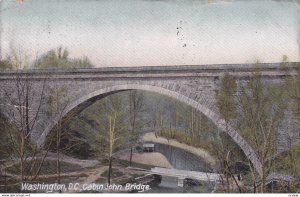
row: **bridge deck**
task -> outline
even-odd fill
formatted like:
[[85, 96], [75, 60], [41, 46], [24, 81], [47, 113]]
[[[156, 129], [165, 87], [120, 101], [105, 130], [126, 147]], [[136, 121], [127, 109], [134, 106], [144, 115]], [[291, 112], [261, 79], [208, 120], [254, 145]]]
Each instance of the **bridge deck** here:
[[213, 173], [202, 172], [194, 171], [181, 170], [175, 169], [171, 169], [155, 167], [156, 168], [152, 168], [151, 171], [152, 173], [164, 176], [171, 177], [176, 177], [180, 179], [190, 178], [191, 179], [203, 181], [219, 181], [220, 179], [221, 174]]

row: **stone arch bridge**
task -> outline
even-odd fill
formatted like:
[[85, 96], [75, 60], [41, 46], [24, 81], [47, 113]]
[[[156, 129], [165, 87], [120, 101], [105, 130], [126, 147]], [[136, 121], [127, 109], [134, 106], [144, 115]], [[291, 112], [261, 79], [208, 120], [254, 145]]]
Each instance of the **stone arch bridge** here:
[[[209, 118], [222, 131], [226, 131], [225, 126], [225, 121], [220, 118], [216, 109], [215, 102], [215, 92], [218, 88], [221, 78], [226, 72], [236, 76], [239, 84], [245, 82], [254, 71], [254, 65], [249, 64], [245, 65], [212, 65], [190, 66], [135, 67], [103, 68], [88, 69], [40, 70], [4, 71], [0, 72], [0, 105], [2, 113], [11, 121], [21, 128], [24, 123], [30, 128], [32, 141], [41, 147], [45, 141], [47, 134], [55, 127], [60, 117], [72, 116], [85, 108], [91, 104], [96, 100], [102, 98], [107, 95], [122, 91], [136, 89], [154, 92], [169, 96], [189, 105], [197, 109]], [[228, 135], [239, 145], [259, 173], [261, 173], [261, 164], [255, 152], [237, 131], [233, 127], [229, 126], [227, 130]], [[54, 95], [53, 89], [58, 90], [65, 89], [68, 93], [68, 104], [64, 106], [60, 113], [49, 113], [49, 97]], [[279, 64], [264, 64], [262, 67], [262, 75], [266, 81], [276, 83], [281, 81], [290, 74], [279, 70]], [[280, 130], [278, 139], [285, 138], [284, 125]], [[284, 150], [284, 142], [278, 141], [278, 151]], [[27, 119], [21, 118], [24, 113], [28, 114]], [[292, 139], [300, 139], [299, 133], [298, 135]]]

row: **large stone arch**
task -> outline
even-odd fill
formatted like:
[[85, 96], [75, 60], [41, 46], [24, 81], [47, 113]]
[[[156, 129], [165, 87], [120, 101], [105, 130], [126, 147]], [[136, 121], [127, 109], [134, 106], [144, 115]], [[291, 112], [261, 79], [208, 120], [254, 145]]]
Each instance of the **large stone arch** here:
[[[226, 130], [225, 122], [217, 113], [213, 112], [210, 108], [187, 97], [179, 93], [160, 87], [151, 85], [131, 84], [126, 84], [124, 85], [120, 85], [112, 86], [100, 89], [85, 95], [72, 102], [66, 109], [63, 114], [64, 117], [72, 110], [81, 104], [91, 99], [100, 95], [106, 95], [121, 91], [136, 89], [137, 90], [143, 90], [158, 93], [164, 95], [166, 95], [178, 100], [191, 106], [198, 110], [206, 116], [222, 131], [227, 133], [237, 144], [243, 151], [247, 157], [252, 163], [257, 172], [261, 175], [261, 164], [257, 155], [253, 149], [234, 128], [228, 125]], [[54, 128], [58, 121], [58, 116], [51, 121], [43, 132], [40, 136], [37, 141], [37, 146], [42, 146], [45, 141], [46, 137], [50, 131]]]

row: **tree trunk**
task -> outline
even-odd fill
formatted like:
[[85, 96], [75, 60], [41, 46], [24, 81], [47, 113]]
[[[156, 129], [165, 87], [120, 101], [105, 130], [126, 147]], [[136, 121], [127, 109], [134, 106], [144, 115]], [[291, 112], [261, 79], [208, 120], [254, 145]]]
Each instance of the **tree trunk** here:
[[20, 154], [20, 168], [21, 184], [22, 184], [24, 180], [24, 155], [25, 141], [24, 130], [21, 135], [21, 139]]
[[133, 152], [133, 148], [131, 144], [130, 155], [129, 167], [130, 166], [132, 165], [132, 160]]
[[261, 181], [261, 185], [260, 189], [261, 191], [259, 192], [264, 193], [265, 191], [265, 187], [266, 179], [265, 170], [264, 163], [262, 163], [262, 170]]
[[226, 167], [228, 170], [227, 174], [228, 172], [230, 176], [234, 181], [240, 193], [242, 193], [241, 187], [239, 185], [235, 177], [234, 176], [234, 175], [231, 171], [227, 161], [226, 161], [225, 165], [226, 163]]
[[60, 133], [61, 125], [61, 121], [59, 121], [57, 128], [57, 148], [56, 146], [57, 150], [57, 181], [59, 185], [61, 181], [60, 173], [61, 175], [60, 160], [60, 148], [61, 132]]
[[112, 157], [109, 158], [109, 163], [108, 176], [108, 184], [110, 185], [111, 184], [111, 180], [112, 168]]
[[256, 175], [255, 171], [252, 167], [250, 161], [249, 162], [249, 166], [252, 177], [253, 185], [253, 193], [256, 193]]
[[229, 180], [228, 169], [226, 163], [228, 161], [224, 160], [223, 163], [224, 163], [223, 166], [225, 168], [224, 171], [226, 173], [224, 173], [226, 177], [226, 182], [227, 186], [226, 189], [227, 187], [227, 192], [230, 193], [230, 184]]
[[29, 92], [28, 77], [26, 74], [26, 96], [25, 101], [26, 99], [25, 106], [25, 111], [26, 109], [25, 113], [26, 123], [25, 121], [26, 130], [26, 134], [25, 134], [26, 136], [29, 135], [29, 129], [30, 131], [29, 122]]
[[131, 91], [130, 94], [130, 120], [132, 128], [131, 130], [130, 143], [130, 161], [129, 166], [133, 165], [132, 164], [133, 150], [133, 143], [135, 143], [135, 133], [136, 121], [137, 115], [136, 98], [136, 91], [134, 92]]

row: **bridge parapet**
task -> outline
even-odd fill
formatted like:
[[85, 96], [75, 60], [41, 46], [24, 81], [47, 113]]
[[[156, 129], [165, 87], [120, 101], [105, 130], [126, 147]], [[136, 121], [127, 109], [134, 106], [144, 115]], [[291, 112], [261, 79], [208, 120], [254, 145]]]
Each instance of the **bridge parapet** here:
[[[124, 79], [143, 78], [149, 77], [158, 78], [177, 78], [181, 77], [185, 78], [196, 77], [205, 77], [212, 78], [221, 76], [225, 73], [230, 73], [236, 76], [243, 77], [248, 77], [249, 75], [257, 70], [257, 64], [220, 64], [216, 65], [187, 65], [165, 66], [131, 67], [115, 67], [95, 68], [75, 69], [77, 68], [69, 69], [40, 69], [14, 70], [2, 70], [0, 73], [0, 80], [10, 79], [15, 77], [16, 74], [20, 74], [25, 77], [25, 75], [29, 76], [32, 79], [36, 79], [49, 78], [50, 75], [52, 79], [71, 79], [75, 80], [84, 79], [99, 79], [120, 78]], [[285, 71], [295, 69], [299, 69], [299, 63], [295, 62], [286, 63], [286, 69], [284, 70], [280, 69], [280, 63], [273, 63], [259, 64], [259, 69], [264, 77], [277, 77], [284, 76], [288, 73]], [[290, 72], [289, 75], [294, 73]]]

